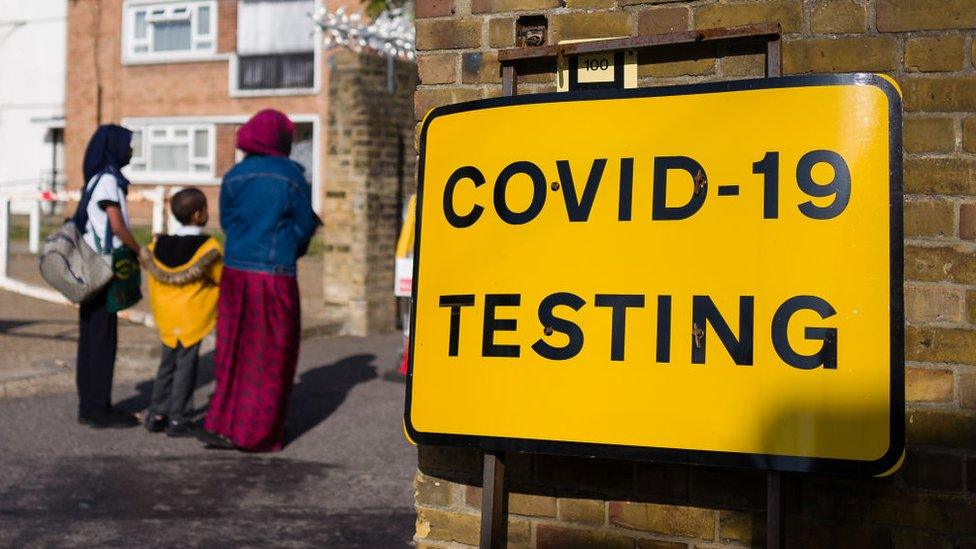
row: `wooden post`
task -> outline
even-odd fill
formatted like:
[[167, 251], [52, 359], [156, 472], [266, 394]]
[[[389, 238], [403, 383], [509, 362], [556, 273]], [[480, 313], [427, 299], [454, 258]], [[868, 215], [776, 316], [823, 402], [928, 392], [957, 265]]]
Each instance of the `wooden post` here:
[[505, 491], [505, 473], [504, 454], [500, 452], [485, 452], [483, 459], [483, 472], [481, 522], [480, 541], [480, 549], [498, 549], [506, 547], [507, 541], [507, 495]]
[[510, 63], [502, 66], [502, 75], [503, 81], [502, 85], [503, 89], [503, 96], [513, 96], [517, 95], [517, 84], [518, 76], [514, 65]]
[[784, 504], [782, 480], [782, 473], [778, 472], [768, 472], [767, 477], [766, 540], [766, 549], [783, 549], [785, 545], [784, 510]]
[[778, 38], [767, 42], [766, 63], [766, 77], [769, 78], [781, 76], [782, 59], [781, 54], [782, 39]]

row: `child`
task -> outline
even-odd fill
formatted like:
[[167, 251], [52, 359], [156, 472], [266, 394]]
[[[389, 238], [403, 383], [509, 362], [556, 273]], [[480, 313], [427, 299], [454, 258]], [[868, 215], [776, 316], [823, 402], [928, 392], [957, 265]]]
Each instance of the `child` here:
[[200, 342], [214, 327], [219, 284], [222, 268], [220, 244], [213, 237], [203, 234], [202, 229], [209, 220], [206, 197], [198, 188], [187, 188], [176, 193], [171, 200], [171, 212], [182, 225], [173, 235], [160, 235], [143, 251], [142, 262], [150, 276], [148, 282], [152, 311], [162, 339], [162, 358], [153, 388], [150, 407], [144, 426], [151, 432], [165, 431], [171, 437], [194, 436], [192, 395], [195, 389]]

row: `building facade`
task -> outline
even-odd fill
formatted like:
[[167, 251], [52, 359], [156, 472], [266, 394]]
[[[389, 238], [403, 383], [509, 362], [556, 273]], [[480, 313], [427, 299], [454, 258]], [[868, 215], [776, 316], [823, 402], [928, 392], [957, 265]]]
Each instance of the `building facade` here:
[[[350, 242], [366, 242], [365, 236], [379, 227], [384, 236], [369, 243], [395, 239], [400, 214], [388, 208], [373, 208], [359, 216], [356, 209], [370, 208], [376, 200], [397, 203], [395, 187], [386, 183], [405, 167], [382, 161], [371, 167], [367, 156], [351, 158], [346, 150], [385, 159], [383, 145], [352, 148], [353, 140], [368, 140], [373, 133], [397, 127], [395, 118], [356, 116], [360, 112], [382, 110], [392, 117], [399, 112], [406, 137], [412, 136], [411, 96], [417, 78], [413, 63], [389, 63], [375, 54], [356, 55], [346, 50], [324, 51], [321, 31], [312, 16], [321, 8], [359, 10], [357, 0], [71, 0], [68, 4], [68, 52], [65, 143], [69, 188], [80, 189], [80, 168], [87, 141], [98, 124], [117, 123], [134, 130], [132, 163], [124, 170], [137, 189], [164, 185], [170, 192], [190, 184], [206, 191], [215, 215], [220, 179], [241, 157], [235, 146], [236, 129], [258, 110], [271, 107], [290, 115], [297, 127], [291, 158], [303, 165], [312, 188], [314, 207], [323, 216], [326, 263], [341, 265], [349, 253], [372, 259], [365, 267], [370, 276], [347, 269], [332, 269], [324, 279], [327, 315], [342, 322], [347, 333], [362, 334], [393, 330], [396, 320], [392, 283], [393, 258], [351, 247]], [[337, 64], [362, 68], [363, 73], [339, 90], [330, 85], [330, 68]], [[150, 203], [129, 204], [134, 223], [148, 223]], [[352, 103], [343, 113], [329, 114], [333, 98]], [[376, 287], [366, 288], [367, 278], [385, 281], [388, 291], [378, 295]], [[354, 190], [330, 191], [329, 184], [341, 187], [350, 180], [363, 181]], [[330, 129], [328, 124], [352, 120], [349, 131]], [[389, 81], [397, 84], [391, 93], [373, 94], [366, 87], [388, 90]], [[352, 167], [326, 169], [329, 157]], [[383, 144], [396, 150], [396, 140], [380, 140]]]
[[[523, 0], [418, 0], [416, 7], [420, 84], [415, 99], [417, 121], [438, 105], [502, 95], [497, 50], [516, 46], [516, 26], [529, 15], [534, 25], [543, 26], [547, 45], [574, 39], [623, 37], [777, 21], [783, 28], [783, 74], [867, 71], [889, 74], [901, 85], [904, 109], [904, 241], [907, 456], [898, 473], [878, 480], [787, 474], [785, 484], [787, 547], [973, 548], [976, 538], [976, 0]], [[762, 471], [512, 453], [507, 458], [509, 547], [580, 547], [665, 548], [758, 546], [764, 543], [766, 479]], [[464, 547], [478, 544], [482, 465], [480, 453], [474, 449], [421, 446], [415, 483], [418, 547]], [[731, 50], [718, 55], [679, 51], [678, 55], [640, 58], [639, 85], [650, 86], [763, 77], [763, 53]], [[557, 90], [551, 68], [519, 80], [519, 94]]]
[[[78, 0], [69, 3], [66, 153], [70, 186], [79, 187], [71, 166], [79, 166], [87, 139], [98, 124], [119, 123], [134, 131], [132, 164], [125, 171], [135, 185], [200, 186], [213, 196], [222, 176], [239, 158], [235, 148], [235, 129], [261, 108], [275, 108], [288, 114], [298, 125], [292, 157], [304, 166], [313, 189], [316, 209], [321, 209], [324, 114], [328, 108], [327, 71], [318, 28], [310, 16], [321, 5], [315, 0], [268, 1], [264, 0]], [[134, 208], [137, 217], [146, 210]]]
[[[63, 141], [64, 117], [66, 15], [67, 1], [23, 2], [15, 0], [0, 0], [0, 64], [5, 74], [0, 80], [0, 192], [28, 193], [57, 186], [63, 181], [64, 152]], [[24, 209], [27, 205], [14, 202], [15, 211]]]

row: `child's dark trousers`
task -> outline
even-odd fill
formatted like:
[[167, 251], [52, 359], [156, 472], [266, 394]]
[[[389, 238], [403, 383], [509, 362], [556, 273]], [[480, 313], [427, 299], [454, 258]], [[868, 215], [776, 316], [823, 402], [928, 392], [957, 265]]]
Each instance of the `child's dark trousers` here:
[[184, 347], [178, 342], [176, 348], [172, 348], [162, 345], [162, 357], [158, 372], [153, 386], [150, 413], [167, 416], [171, 421], [183, 422], [191, 419], [194, 411], [192, 396], [196, 387], [196, 382], [200, 343], [199, 342], [189, 347]]

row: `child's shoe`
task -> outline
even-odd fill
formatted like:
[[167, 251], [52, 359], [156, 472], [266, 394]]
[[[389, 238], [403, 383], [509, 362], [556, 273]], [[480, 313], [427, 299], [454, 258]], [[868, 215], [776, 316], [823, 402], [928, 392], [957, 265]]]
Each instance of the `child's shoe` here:
[[180, 421], [174, 419], [169, 421], [166, 425], [165, 430], [167, 436], [175, 438], [188, 437], [192, 437], [196, 436], [196, 428], [193, 422], [188, 420]]
[[166, 416], [158, 415], [150, 413], [146, 417], [144, 424], [145, 429], [150, 432], [155, 433], [162, 432], [167, 424], [167, 420]]

